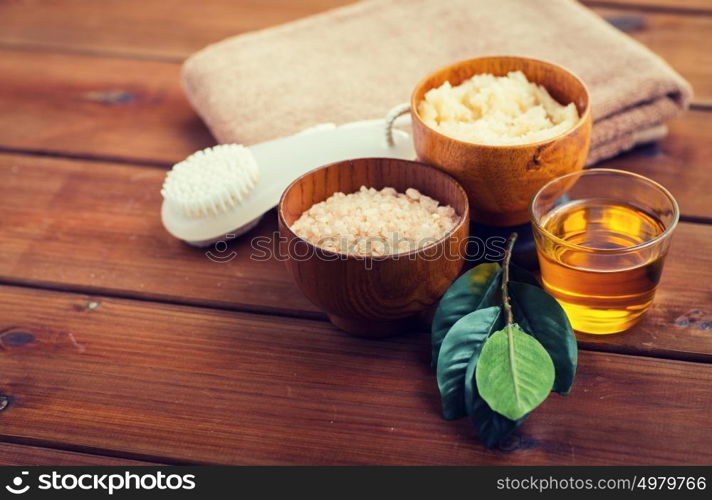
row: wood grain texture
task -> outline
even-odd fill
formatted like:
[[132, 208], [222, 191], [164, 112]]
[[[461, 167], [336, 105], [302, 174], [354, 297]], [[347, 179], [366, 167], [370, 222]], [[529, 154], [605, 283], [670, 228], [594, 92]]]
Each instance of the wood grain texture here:
[[[381, 337], [412, 330], [417, 315], [435, 304], [459, 274], [464, 262], [469, 230], [469, 206], [466, 192], [452, 177], [429, 165], [397, 159], [367, 158], [334, 163], [314, 170], [302, 176], [287, 188], [281, 198], [278, 209], [280, 235], [284, 238], [287, 256], [286, 265], [302, 293], [328, 314], [330, 321], [351, 334], [369, 337]], [[436, 242], [397, 256], [369, 257], [339, 254], [321, 249], [297, 236], [289, 227], [307, 210], [337, 193], [354, 193], [363, 186], [380, 190], [390, 186], [400, 193], [415, 189], [444, 205], [452, 207], [460, 218], [451, 231]]]
[[0, 465], [5, 466], [122, 466], [159, 465], [158, 463], [146, 462], [128, 459], [110, 457], [99, 455], [69, 451], [3, 442], [0, 446]]
[[[178, 83], [179, 62], [196, 49], [230, 35], [299, 17], [349, 0], [259, 1], [162, 2], [67, 0], [63, 2], [0, 1], [0, 140], [0, 149], [116, 161], [74, 161], [0, 153], [0, 282], [87, 291], [89, 296], [10, 286], [0, 286], [0, 395], [9, 401], [0, 418], [0, 464], [134, 464], [138, 458], [176, 463], [431, 463], [564, 464], [711, 463], [708, 415], [712, 409], [712, 354], [711, 225], [683, 223], [676, 232], [655, 305], [633, 331], [604, 338], [580, 335], [580, 370], [572, 396], [552, 396], [500, 451], [483, 450], [467, 422], [444, 422], [439, 416], [439, 404], [426, 333], [375, 341], [351, 338], [323, 321], [296, 319], [292, 316], [322, 318], [275, 259], [252, 261], [249, 241], [244, 238], [213, 254], [221, 264], [167, 236], [160, 225], [158, 192], [165, 170], [149, 166], [166, 166], [215, 141], [183, 99]], [[683, 8], [697, 14], [711, 9], [707, 0], [610, 0], [624, 7], [597, 11], [663, 56], [693, 84], [700, 109], [712, 105], [712, 65], [706, 44], [712, 25], [712, 15], [678, 15]], [[671, 134], [657, 145], [643, 148], [605, 163], [649, 176], [671, 188], [688, 220], [712, 222], [709, 160], [712, 156], [712, 114], [697, 110], [671, 122]], [[250, 236], [267, 236], [277, 229], [274, 212]], [[292, 317], [275, 317], [217, 310], [208, 307], [278, 313]], [[101, 293], [137, 297], [140, 301], [104, 297]], [[155, 303], [150, 300], [206, 306], [198, 308]], [[699, 360], [707, 363], [671, 361], [652, 357]]]
[[[135, 157], [146, 158], [151, 162], [179, 161], [195, 150], [213, 143], [207, 132], [190, 110], [177, 89], [173, 93], [175, 99], [166, 101], [156, 109], [141, 111], [133, 108], [125, 111], [126, 115], [146, 116], [156, 111], [166, 119], [151, 121], [152, 127], [142, 127], [139, 137], [132, 126], [128, 131], [126, 122], [114, 119], [123, 115], [110, 105], [86, 104], [93, 112], [85, 117], [80, 106], [66, 106], [61, 112], [54, 112], [51, 96], [6, 92], [2, 88], [9, 80], [3, 77], [0, 81], [0, 103], [6, 103], [0, 123], [0, 147], [21, 148], [38, 151], [58, 151], [75, 155], [97, 154], [110, 157], [127, 158]], [[709, 217], [712, 212], [711, 201], [704, 181], [710, 174], [707, 161], [712, 155], [712, 112], [690, 111], [668, 123], [671, 133], [654, 147], [645, 147], [600, 164], [635, 171], [661, 182], [679, 199], [683, 216], [692, 217]], [[182, 130], [181, 121], [173, 122], [164, 117], [181, 109], [185, 120], [192, 121], [198, 131]], [[14, 121], [5, 120], [5, 110], [14, 110]], [[81, 135], [71, 134], [65, 130], [82, 126]], [[19, 77], [14, 86], [19, 89], [26, 86]], [[137, 81], [148, 82], [153, 76], [147, 75]], [[132, 144], [130, 150], [122, 146], [123, 142]], [[97, 163], [96, 166], [109, 167], [108, 163]], [[111, 72], [106, 78], [117, 78]], [[43, 165], [43, 160], [30, 160]], [[176, 86], [177, 82], [169, 82], [168, 86]], [[112, 83], [105, 88], [117, 88]], [[135, 62], [139, 67], [144, 62]]]
[[712, 112], [698, 111], [688, 111], [683, 115], [670, 121], [667, 125], [669, 129], [667, 137], [655, 143], [648, 144], [596, 165], [601, 167], [618, 168], [635, 172], [655, 180], [669, 189], [680, 205], [683, 219], [697, 219], [712, 223], [712, 195], [707, 187], [712, 180], [712, 171], [709, 160], [712, 156]]
[[0, 50], [0, 148], [109, 158], [171, 165], [197, 150], [216, 143], [187, 102], [179, 86], [179, 65], [171, 63], [37, 52]]
[[712, 15], [661, 13], [639, 10], [625, 10], [605, 8], [595, 8], [595, 12], [644, 45], [664, 59], [685, 78], [691, 83], [694, 91], [692, 103], [703, 106], [712, 106], [712, 54], [701, 41], [707, 39], [712, 31]]
[[[199, 4], [178, 0], [140, 2], [136, 0], [120, 1], [69, 0], [61, 3], [44, 1], [40, 7], [29, 1], [14, 0], [0, 3], [0, 46], [33, 50], [63, 51], [102, 55], [115, 55], [178, 61], [209, 44], [239, 33], [270, 26], [350, 3], [353, 0], [309, 0], [297, 2], [286, 0], [251, 1], [213, 0]], [[593, 9], [665, 58], [692, 83], [696, 91], [696, 102], [712, 103], [712, 86], [710, 54], [700, 42], [712, 28], [712, 15], [694, 15], [706, 11], [712, 13], [712, 8], [707, 0], [683, 0], [674, 4], [667, 0], [616, 0], [609, 2], [590, 2]], [[650, 7], [673, 6], [669, 11], [656, 11]], [[615, 8], [618, 3], [626, 8]], [[684, 15], [685, 9], [692, 11]]]
[[466, 420], [451, 422], [441, 419], [435, 375], [429, 367], [428, 335], [402, 336], [385, 340], [364, 340], [341, 333], [327, 323], [102, 298], [98, 307], [85, 307], [94, 297], [0, 286], [0, 327], [4, 348], [1, 352], [0, 389], [11, 401], [0, 414], [0, 435], [6, 438], [72, 443], [79, 448], [197, 463], [342, 464], [599, 464], [708, 463], [712, 458], [712, 436], [704, 430], [712, 407], [712, 365], [582, 351], [574, 390], [569, 397], [551, 396], [504, 447], [508, 453], [483, 449]]
[[[163, 169], [0, 154], [0, 177], [5, 180], [0, 185], [0, 266], [3, 278], [31, 284], [78, 288], [95, 293], [110, 292], [153, 299], [185, 301], [220, 307], [237, 307], [266, 312], [280, 312], [316, 315], [316, 309], [295, 288], [279, 257], [267, 258], [277, 231], [275, 213], [268, 214], [257, 228], [225, 249], [221, 247], [206, 250], [191, 247], [169, 235], [160, 222], [161, 187], [165, 173]], [[259, 236], [263, 239], [251, 247], [252, 238]]]
[[[166, 165], [179, 161], [194, 151], [214, 143], [214, 139], [186, 102], [179, 85], [179, 64], [174, 63], [19, 50], [0, 50], [0, 108], [2, 112], [0, 123], [0, 149], [48, 152], [68, 155], [89, 156]], [[642, 41], [672, 60], [676, 68], [692, 82], [698, 103], [712, 102], [712, 66], [711, 55], [699, 42], [712, 28], [712, 16], [672, 16], [668, 21], [643, 12], [628, 28], [632, 35], [650, 38]], [[616, 12], [604, 11], [604, 15], [615, 16]]]
[[40, 5], [30, 0], [11, 0], [0, 3], [0, 45], [125, 56], [169, 59], [179, 61], [200, 48], [230, 36], [283, 23], [353, 2], [353, 0], [212, 0], [206, 1], [166, 0], [154, 1], [132, 0], [64, 0], [60, 2], [44, 2]]
[[[222, 248], [210, 249], [212, 260], [201, 250], [186, 245], [168, 235], [162, 227], [159, 218], [160, 198], [159, 191], [164, 173], [161, 169], [0, 154], [0, 214], [0, 280], [7, 282], [216, 307], [311, 317], [325, 317], [298, 289], [284, 267], [285, 254], [277, 253], [268, 258], [266, 249], [275, 248], [276, 214], [270, 212], [254, 231]], [[584, 347], [698, 359], [712, 359], [712, 335], [697, 326], [681, 329], [676, 327], [675, 320], [693, 309], [712, 310], [712, 292], [708, 285], [712, 271], [712, 254], [705, 250], [712, 238], [712, 226], [681, 223], [674, 236], [656, 301], [648, 314], [633, 331], [604, 339], [582, 338]], [[684, 207], [688, 198], [676, 193]], [[679, 178], [685, 178], [687, 172], [679, 170]]]
[[[459, 62], [440, 69], [427, 76], [415, 86], [411, 98], [413, 139], [418, 158], [423, 162], [434, 165], [456, 178], [466, 190], [470, 201], [472, 220], [487, 225], [508, 226], [526, 223], [529, 219], [529, 203], [535, 193], [547, 182], [559, 176], [582, 170], [590, 145], [592, 119], [588, 92], [582, 81], [560, 66], [532, 59], [516, 57], [482, 57]], [[575, 103], [581, 119], [569, 130], [554, 138], [534, 143], [508, 146], [496, 146], [470, 143], [445, 135], [425, 124], [417, 109], [428, 91], [448, 82], [455, 87], [474, 75], [483, 73], [504, 76], [513, 71], [522, 71], [528, 80], [545, 87], [558, 102]]]

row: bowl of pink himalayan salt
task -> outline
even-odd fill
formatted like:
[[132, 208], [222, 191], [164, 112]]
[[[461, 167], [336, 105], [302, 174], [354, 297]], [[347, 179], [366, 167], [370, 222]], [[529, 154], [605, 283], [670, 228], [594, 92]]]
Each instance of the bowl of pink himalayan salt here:
[[424, 328], [420, 320], [421, 314], [435, 304], [459, 274], [463, 264], [469, 230], [469, 207], [466, 193], [455, 179], [438, 169], [418, 162], [383, 158], [365, 158], [334, 163], [313, 170], [294, 181], [283, 193], [278, 208], [282, 250], [287, 257], [286, 264], [297, 285], [307, 298], [326, 313], [333, 324], [355, 336], [382, 337]]

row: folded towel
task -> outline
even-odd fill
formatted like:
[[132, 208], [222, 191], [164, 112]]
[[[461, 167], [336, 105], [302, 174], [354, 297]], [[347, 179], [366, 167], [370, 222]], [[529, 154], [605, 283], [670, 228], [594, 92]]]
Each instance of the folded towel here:
[[517, 55], [553, 61], [569, 69], [585, 81], [590, 91], [594, 121], [589, 165], [633, 147], [638, 142], [659, 138], [663, 123], [686, 108], [691, 97], [691, 86], [661, 59], [574, 0], [368, 0], [279, 26], [230, 38], [206, 48], [189, 58], [183, 66], [183, 84], [190, 101], [219, 141], [249, 144], [296, 132], [322, 122], [340, 123], [384, 116], [392, 106], [408, 100], [413, 88], [425, 75], [452, 62], [484, 55]]

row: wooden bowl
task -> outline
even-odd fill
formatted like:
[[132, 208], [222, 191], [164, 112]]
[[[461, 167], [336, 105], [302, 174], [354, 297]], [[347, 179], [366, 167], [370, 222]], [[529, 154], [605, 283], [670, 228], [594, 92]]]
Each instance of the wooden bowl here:
[[[466, 192], [452, 177], [433, 167], [412, 161], [380, 158], [365, 158], [334, 163], [316, 169], [295, 180], [283, 193], [278, 208], [279, 228], [287, 267], [304, 295], [326, 312], [334, 325], [352, 334], [369, 337], [381, 337], [404, 332], [416, 324], [417, 314], [434, 304], [457, 277], [462, 267], [469, 230], [469, 208]], [[460, 217], [459, 223], [443, 238], [418, 250], [381, 257], [362, 257], [331, 252], [318, 247], [297, 236], [289, 226], [315, 203], [321, 202], [337, 192], [352, 193], [362, 186], [377, 188], [392, 187], [401, 193], [412, 187], [446, 205], [452, 206]]]
[[[507, 226], [528, 222], [528, 204], [540, 187], [553, 178], [583, 169], [588, 152], [591, 133], [591, 118], [589, 94], [583, 82], [571, 73], [556, 64], [521, 57], [497, 56], [462, 61], [432, 73], [417, 85], [411, 97], [411, 108], [414, 143], [419, 160], [436, 166], [456, 178], [467, 191], [471, 206], [473, 220], [487, 225]], [[448, 81], [455, 86], [476, 74], [489, 73], [500, 77], [517, 70], [522, 71], [530, 81], [544, 86], [557, 101], [563, 104], [574, 102], [581, 118], [572, 129], [552, 139], [521, 145], [488, 145], [465, 142], [442, 134], [424, 123], [418, 113], [418, 105], [423, 99], [426, 92]]]

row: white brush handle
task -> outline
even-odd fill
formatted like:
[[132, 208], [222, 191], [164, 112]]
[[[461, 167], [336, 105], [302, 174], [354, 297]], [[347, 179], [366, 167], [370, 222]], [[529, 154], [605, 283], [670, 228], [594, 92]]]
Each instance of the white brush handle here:
[[278, 204], [281, 194], [292, 181], [311, 170], [323, 165], [339, 161], [364, 157], [383, 157], [407, 159], [415, 159], [415, 152], [409, 134], [401, 130], [392, 130], [393, 143], [389, 144], [384, 136], [385, 121], [381, 119], [349, 123], [339, 126], [324, 124], [294, 135], [257, 144], [249, 147], [260, 168], [259, 179], [253, 190], [240, 205], [208, 218], [187, 218], [165, 201], [162, 208], [162, 219], [165, 227], [174, 236], [185, 241], [196, 243], [214, 240], [222, 235], [234, 233], [240, 228], [250, 223]]

